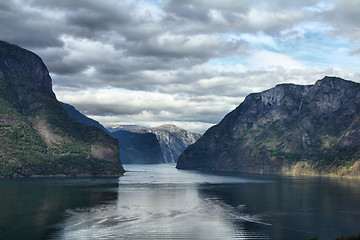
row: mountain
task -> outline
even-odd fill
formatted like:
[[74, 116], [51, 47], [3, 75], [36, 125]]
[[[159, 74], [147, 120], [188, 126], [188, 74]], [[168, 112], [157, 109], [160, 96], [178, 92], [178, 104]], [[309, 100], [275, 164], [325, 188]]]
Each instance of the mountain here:
[[62, 106], [57, 100], [52, 89], [52, 80], [46, 67], [41, 59], [33, 53], [14, 45], [0, 41], [0, 173], [0, 177], [35, 176], [120, 176], [124, 171], [119, 160], [117, 141], [99, 129], [83, 125], [72, 120]]
[[302, 175], [360, 176], [360, 84], [334, 77], [326, 77], [312, 85], [305, 86], [290, 84], [282, 84], [263, 92], [250, 94], [245, 99], [237, 108], [225, 116], [219, 124], [211, 128], [193, 145], [187, 148], [179, 158], [176, 168], [183, 169], [201, 169], [281, 174]]
[[162, 154], [159, 143], [155, 135], [151, 133], [135, 133], [123, 130], [117, 130], [119, 131], [109, 133], [118, 140], [120, 152], [120, 158], [123, 163], [132, 164], [130, 163], [144, 164], [144, 163], [148, 164], [161, 163], [166, 162]]
[[180, 128], [174, 125], [168, 124], [157, 127], [149, 128], [145, 128], [133, 130], [133, 132], [142, 133], [154, 133], [156, 136], [160, 144], [160, 146], [166, 162], [176, 162], [179, 156], [189, 145], [193, 144], [196, 140], [200, 138], [201, 134], [197, 133], [193, 133]]
[[77, 122], [90, 126], [96, 127], [110, 134], [114, 138], [118, 141], [119, 150], [119, 155], [122, 163], [129, 164], [153, 164], [166, 162], [165, 161], [161, 151], [159, 143], [155, 135], [149, 133], [143, 134], [137, 133], [133, 133], [128, 130], [118, 130], [121, 129], [133, 129], [140, 126], [136, 125], [120, 125], [111, 127], [106, 129], [98, 122], [84, 115], [77, 110], [72, 106], [68, 104], [61, 103], [63, 107], [67, 112], [70, 117]]
[[144, 126], [136, 125], [113, 125], [115, 126], [110, 126], [106, 128], [109, 132], [114, 132], [119, 130], [123, 130], [130, 131], [141, 128], [145, 128]]
[[76, 121], [76, 122], [81, 123], [88, 126], [93, 126], [98, 128], [108, 133], [107, 129], [97, 121], [94, 120], [86, 116], [80, 112], [74, 107], [72, 105], [60, 102], [62, 106], [66, 111], [68, 113], [69, 117]]

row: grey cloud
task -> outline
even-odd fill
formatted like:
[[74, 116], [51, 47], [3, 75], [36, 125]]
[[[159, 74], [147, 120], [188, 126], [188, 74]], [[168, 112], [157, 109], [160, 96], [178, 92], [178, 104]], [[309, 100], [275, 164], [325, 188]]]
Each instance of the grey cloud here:
[[356, 49], [354, 49], [350, 52], [351, 54], [360, 56], [360, 48]]
[[360, 17], [359, 13], [360, 5], [360, 1], [354, 0], [335, 0], [335, 8], [330, 11], [325, 12], [322, 16], [322, 20], [330, 24], [334, 29], [334, 34], [337, 38], [339, 35], [344, 36], [344, 35], [350, 38], [355, 41], [360, 41], [360, 25], [359, 27]]
[[58, 23], [48, 19], [42, 19], [38, 12], [32, 11], [22, 11], [22, 9], [12, 4], [8, 4], [5, 12], [3, 8], [0, 17], [0, 35], [1, 39], [12, 43], [20, 45], [24, 47], [33, 48], [42, 48], [50, 46], [62, 46], [63, 42], [59, 39], [56, 33], [59, 29], [58, 28]]
[[185, 19], [195, 21], [193, 20], [202, 22], [209, 23], [210, 20], [208, 16], [208, 11], [209, 9], [202, 6], [200, 7], [197, 1], [194, 1], [186, 0], [184, 1], [168, 1], [165, 6], [165, 10], [172, 13], [176, 16]]
[[116, 27], [120, 28], [123, 25], [128, 23], [130, 18], [127, 9], [115, 8], [117, 1], [112, 2], [88, 1], [38, 1], [27, 1], [21, 2], [11, 1], [2, 8], [2, 14], [0, 15], [1, 39], [29, 48], [33, 49], [58, 46], [63, 46], [63, 41], [60, 39], [63, 34], [83, 38], [100, 38], [104, 32], [111, 31]]
[[[185, 0], [181, 1], [173, 0], [161, 1], [151, 4], [147, 1], [87, 0], [66, 1], [50, 0], [21, 0], [0, 1], [0, 39], [28, 48], [41, 56], [52, 74], [55, 87], [69, 87], [75, 93], [86, 88], [115, 88], [139, 91], [150, 91], [184, 96], [185, 102], [175, 108], [165, 105], [137, 105], [129, 100], [116, 104], [104, 105], [100, 102], [74, 102], [82, 111], [96, 115], [139, 116], [146, 111], [155, 119], [171, 119], [171, 115], [176, 116], [178, 121], [193, 121], [214, 123], [222, 118], [225, 113], [238, 104], [235, 99], [241, 99], [251, 92], [264, 90], [273, 86], [275, 82], [285, 82], [308, 83], [316, 78], [321, 78], [325, 71], [312, 72], [307, 69], [302, 72], [278, 68], [277, 70], [218, 71], [204, 67], [203, 64], [215, 59], [247, 56], [251, 44], [243, 40], [232, 40], [227, 36], [261, 32], [265, 35], [285, 37], [284, 33], [302, 36], [293, 29], [305, 22], [319, 22], [333, 29], [333, 37], [346, 37], [355, 42], [360, 40], [359, 17], [360, 2], [355, 0], [333, 0], [335, 8], [325, 11], [309, 11], [321, 2], [317, 0], [291, 1], [285, 0], [256, 1], [220, 0]], [[360, 55], [358, 50], [353, 50], [353, 55]], [[230, 98], [219, 101], [218, 96]], [[211, 110], [205, 106], [215, 106]]]
[[87, 115], [105, 116], [122, 115], [133, 115], [140, 114], [140, 113], [145, 110], [141, 108], [129, 107], [129, 104], [124, 103], [120, 103], [115, 105], [108, 105], [100, 103], [92, 102], [87, 102], [83, 103], [77, 103], [76, 106], [79, 110], [83, 112]]
[[28, 0], [30, 1], [25, 1], [30, 5], [35, 7], [42, 8], [49, 10], [55, 9], [63, 11], [76, 11], [80, 9], [86, 9], [93, 10], [95, 13], [96, 11], [103, 12], [111, 12], [111, 13], [115, 12], [118, 8], [117, 6], [125, 5], [123, 3], [119, 3], [119, 1], [113, 0], [102, 1], [94, 0], [79, 0], [75, 1], [69, 0], [60, 1], [54, 0]]
[[[230, 42], [223, 39], [216, 34], [228, 31], [247, 29], [241, 25], [237, 30], [230, 25], [240, 21], [238, 13], [247, 13], [251, 2], [239, 3], [233, 0], [230, 6], [220, 1], [209, 3], [202, 1], [166, 1], [164, 6], [165, 14], [157, 19], [143, 17], [135, 16], [139, 6], [135, 3], [120, 3], [116, 1], [56, 1], [34, 0], [25, 2], [24, 6], [31, 6], [30, 10], [24, 10], [20, 4], [14, 5], [8, 16], [2, 16], [13, 23], [14, 27], [1, 26], [3, 30], [1, 35], [4, 39], [21, 45], [25, 47], [38, 48], [56, 46], [62, 47], [64, 43], [61, 38], [64, 34], [78, 38], [91, 38], [92, 40], [114, 45], [117, 50], [126, 49], [118, 66], [110, 62], [111, 67], [105, 67], [109, 62], [104, 55], [102, 59], [103, 63], [90, 63], [87, 58], [83, 58], [84, 64], [74, 62], [70, 59], [63, 57], [64, 64], [60, 61], [50, 61], [50, 67], [56, 74], [68, 74], [80, 72], [92, 64], [100, 72], [116, 74], [124, 74], [124, 69], [128, 71], [187, 68], [203, 63], [212, 58], [217, 58], [241, 53], [247, 43], [241, 42]], [[229, 25], [223, 26], [217, 26], [209, 23], [210, 19], [209, 11], [216, 8], [229, 21]], [[138, 57], [135, 63], [124, 59], [134, 59], [134, 55]], [[27, 38], [22, 37], [25, 31], [30, 31]], [[178, 16], [172, 22], [167, 20], [172, 16]], [[23, 26], [19, 31], [13, 31], [16, 27]], [[18, 15], [22, 15], [22, 24], [18, 19]], [[184, 28], [190, 30], [182, 32]], [[202, 32], [210, 35], [198, 34]], [[49, 59], [44, 59], [47, 63]]]
[[47, 65], [50, 72], [60, 75], [71, 75], [85, 71], [85, 70], [89, 67], [83, 64], [85, 63], [78, 63], [76, 64], [72, 63], [68, 63], [64, 61], [53, 61], [55, 62], [50, 62]]
[[83, 7], [76, 10], [70, 10], [67, 16], [67, 23], [75, 25], [81, 28], [88, 29], [89, 32], [105, 32], [120, 28], [125, 25], [130, 23], [130, 17], [128, 13], [123, 9], [119, 8], [115, 9], [113, 8], [109, 8], [101, 9], [100, 7], [88, 8], [84, 8], [85, 4]]
[[[302, 8], [311, 6], [317, 2], [313, 0], [305, 1], [252, 1], [205, 1], [201, 0], [191, 1], [181, 1], [171, 0], [166, 2], [165, 8], [169, 14], [169, 19], [175, 22], [178, 26], [175, 31], [191, 34], [195, 32], [208, 33], [221, 33], [230, 31], [247, 32], [253, 33], [260, 31], [273, 35], [278, 35], [279, 31], [290, 27], [300, 21], [309, 20], [309, 16], [302, 13]], [[217, 23], [211, 14], [214, 13], [226, 21], [221, 24]], [[259, 22], [257, 20], [262, 18], [265, 21]]]
[[174, 40], [170, 40], [165, 42], [158, 42], [158, 39], [153, 42], [149, 42], [141, 44], [140, 48], [135, 48], [131, 50], [135, 55], [152, 56], [158, 58], [156, 62], [159, 69], [164, 68], [161, 66], [173, 66], [174, 70], [179, 65], [168, 64], [178, 60], [175, 59], [181, 59], [182, 65], [185, 67], [189, 61], [192, 66], [205, 62], [212, 58], [218, 58], [236, 54], [242, 54], [237, 50], [242, 48], [242, 43], [232, 44], [226, 43], [214, 38], [212, 42], [204, 36], [205, 39], [200, 43], [196, 43], [197, 39], [184, 38], [180, 37], [178, 41]]
[[235, 16], [241, 13], [246, 13], [251, 5], [251, 1], [206, 1], [200, 0], [192, 1], [188, 0], [184, 1], [168, 0], [164, 7], [166, 11], [171, 15], [179, 17], [181, 21], [189, 21], [194, 20], [199, 23], [207, 24], [211, 23], [211, 19], [210, 14], [211, 10], [217, 10], [231, 23], [238, 19]]
[[[111, 84], [115, 86], [130, 85], [126, 82], [133, 81], [131, 76], [144, 77], [139, 74], [130, 74], [137, 71], [188, 68], [201, 64], [212, 58], [221, 57], [236, 53], [237, 49], [243, 48], [244, 42], [230, 43], [216, 36], [207, 36], [203, 35], [195, 36], [173, 34], [166, 22], [160, 19], [157, 23], [147, 23], [145, 19], [130, 18], [130, 5], [119, 6], [114, 2], [84, 1], [33, 1], [30, 10], [23, 10], [19, 4], [10, 11], [10, 16], [2, 15], [17, 27], [21, 26], [24, 28], [14, 32], [15, 27], [2, 27], [1, 36], [5, 40], [27, 47], [38, 49], [64, 46], [64, 42], [61, 37], [65, 35], [71, 36], [76, 39], [91, 38], [92, 40], [114, 45], [117, 51], [127, 50], [119, 55], [119, 59], [115, 62], [107, 57], [97, 53], [98, 61], [94, 61], [93, 57], [86, 57], [92, 54], [93, 49], [88, 49], [81, 60], [69, 57], [67, 51], [59, 52], [59, 56], [55, 59], [43, 49], [42, 54], [51, 72], [61, 75], [79, 74], [92, 65], [99, 73], [96, 77], [104, 80], [104, 84]], [[47, 10], [54, 13], [54, 18], [49, 14], [45, 14]], [[23, 34], [27, 31], [29, 36], [24, 39]], [[19, 22], [19, 14], [23, 17], [22, 23]], [[126, 79], [125, 84], [120, 83], [122, 79]], [[84, 75], [84, 81], [89, 81]], [[170, 34], [163, 33], [168, 30]], [[12, 17], [17, 21], [11, 21]], [[116, 35], [112, 35], [115, 30]]]
[[218, 104], [218, 109], [214, 104], [212, 108], [203, 108], [202, 106], [207, 105], [208, 102], [199, 103], [199, 107], [190, 107], [185, 103], [178, 107], [174, 107], [158, 104], [151, 105], [151, 104], [144, 106], [139, 104], [127, 102], [110, 105], [92, 101], [94, 102], [78, 102], [74, 104], [76, 108], [87, 115], [100, 116], [113, 116], [133, 118], [135, 116], [139, 116], [146, 112], [152, 119], [157, 118], [156, 121], [173, 121], [173, 120], [185, 122], [202, 122], [210, 124], [218, 123], [224, 116], [228, 112], [233, 109], [235, 105], [226, 104], [222, 105]]
[[11, 2], [6, 1], [4, 2], [0, 2], [0, 12], [3, 14], [11, 10], [12, 9]]

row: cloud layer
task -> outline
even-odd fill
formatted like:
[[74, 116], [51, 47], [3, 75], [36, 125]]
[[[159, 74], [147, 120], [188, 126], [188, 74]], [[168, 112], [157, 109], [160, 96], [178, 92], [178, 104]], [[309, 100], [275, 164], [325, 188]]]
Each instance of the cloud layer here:
[[106, 125], [117, 124], [136, 124], [152, 126], [164, 123], [173, 123], [191, 130], [201, 132], [222, 119], [224, 115], [238, 105], [247, 94], [263, 90], [284, 82], [309, 84], [327, 75], [334, 75], [360, 82], [360, 16], [357, 11], [360, 7], [360, 2], [356, 0], [337, 0], [321, 1], [315, 0], [293, 1], [278, 0], [260, 1], [186, 0], [182, 1], [168, 0], [135, 1], [95, 0], [60, 1], [48, 0], [12, 0], [0, 2], [0, 39], [28, 48], [41, 56], [51, 72], [55, 92], [59, 100], [72, 104], [82, 112]]

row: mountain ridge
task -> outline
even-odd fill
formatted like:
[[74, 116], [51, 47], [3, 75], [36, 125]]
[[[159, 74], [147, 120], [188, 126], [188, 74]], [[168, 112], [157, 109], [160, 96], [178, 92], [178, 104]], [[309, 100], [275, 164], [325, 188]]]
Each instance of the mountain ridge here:
[[72, 120], [58, 101], [52, 89], [52, 80], [45, 65], [39, 56], [21, 47], [0, 41], [0, 139], [2, 143], [0, 147], [0, 177], [61, 176], [118, 176], [124, 173], [118, 154], [118, 149], [116, 141], [101, 130], [83, 125]]
[[102, 130], [107, 133], [109, 133], [107, 129], [97, 121], [88, 117], [80, 112], [73, 106], [69, 104], [61, 102], [60, 102], [63, 107], [67, 112], [70, 118], [71, 118], [77, 122], [80, 123], [90, 126], [96, 127]]
[[325, 77], [312, 85], [279, 84], [268, 90], [258, 93], [249, 94], [239, 106], [224, 117], [222, 121], [208, 130], [195, 144], [186, 149], [179, 158], [177, 168], [184, 169], [201, 169], [296, 175], [317, 175], [356, 176], [360, 174], [359, 150], [360, 140], [360, 84], [350, 81], [335, 77]]

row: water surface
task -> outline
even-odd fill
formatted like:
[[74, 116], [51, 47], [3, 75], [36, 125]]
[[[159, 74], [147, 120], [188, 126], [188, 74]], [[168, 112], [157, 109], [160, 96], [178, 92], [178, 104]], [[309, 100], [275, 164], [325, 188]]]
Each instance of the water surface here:
[[355, 180], [308, 177], [287, 177], [241, 174], [237, 175], [218, 174], [193, 171], [181, 171], [168, 164], [158, 165], [125, 165], [126, 175], [118, 179], [17, 179], [0, 181], [0, 235], [8, 239], [222, 239], [307, 239], [316, 235], [320, 239], [333, 239], [346, 235], [360, 234], [360, 182]]

